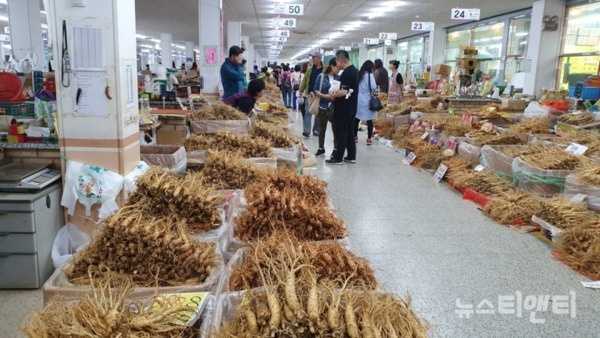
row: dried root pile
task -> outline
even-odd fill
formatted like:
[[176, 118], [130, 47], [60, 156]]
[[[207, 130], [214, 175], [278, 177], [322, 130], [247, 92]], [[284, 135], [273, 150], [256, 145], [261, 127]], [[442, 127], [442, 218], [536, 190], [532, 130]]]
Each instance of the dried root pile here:
[[512, 158], [533, 154], [541, 152], [548, 151], [555, 149], [559, 149], [558, 145], [551, 144], [536, 143], [530, 144], [520, 146], [508, 147], [501, 149], [502, 153]]
[[272, 154], [270, 143], [266, 140], [245, 135], [237, 135], [224, 132], [207, 135], [195, 135], [187, 139], [185, 143], [185, 147], [187, 151], [212, 150], [234, 152], [240, 152], [245, 158], [256, 157], [270, 157]]
[[358, 287], [370, 289], [374, 289], [377, 284], [373, 271], [367, 261], [356, 256], [335, 242], [300, 242], [287, 234], [279, 232], [265, 240], [257, 242], [249, 248], [239, 265], [234, 267], [229, 280], [229, 290], [233, 291], [240, 290], [245, 290], [262, 287], [263, 283], [260, 272], [264, 271], [268, 276], [277, 273], [277, 267], [292, 257], [301, 263], [314, 268], [315, 276], [320, 283], [326, 282], [335, 284], [341, 288], [345, 282], [350, 287]]
[[587, 156], [600, 156], [600, 133], [592, 131], [584, 130], [570, 130], [565, 132], [561, 132], [561, 138], [565, 140], [568, 143], [576, 143], [584, 145], [588, 147], [588, 149], [585, 154]]
[[319, 178], [312, 176], [300, 176], [292, 171], [281, 170], [266, 177], [266, 183], [273, 188], [282, 192], [286, 190], [311, 204], [324, 206], [328, 204], [327, 183]]
[[586, 162], [583, 158], [572, 155], [563, 150], [554, 148], [555, 149], [548, 149], [540, 152], [524, 155], [519, 158], [536, 168], [544, 170], [574, 170]]
[[565, 231], [560, 235], [558, 245], [557, 252], [560, 259], [575, 270], [580, 272], [594, 280], [600, 280], [600, 229], [595, 228], [577, 227]]
[[204, 182], [216, 189], [244, 189], [249, 185], [265, 178], [267, 172], [250, 163], [246, 159], [235, 153], [212, 151], [209, 150], [207, 160], [201, 172]]
[[526, 141], [518, 135], [510, 132], [502, 133], [490, 133], [483, 131], [476, 131], [468, 134], [468, 136], [473, 144], [482, 146], [485, 145], [517, 145], [526, 143]]
[[253, 290], [245, 292], [240, 304], [232, 313], [232, 319], [226, 322], [214, 336], [218, 338], [223, 337], [404, 337], [422, 338], [427, 337], [427, 325], [417, 317], [411, 309], [409, 302], [391, 295], [374, 291], [339, 288], [331, 285], [318, 283], [315, 271], [309, 268], [303, 268], [294, 261], [290, 261], [288, 268], [278, 273], [273, 278], [263, 277], [266, 287], [264, 291]]
[[381, 113], [385, 114], [394, 115], [403, 115], [410, 114], [411, 107], [408, 105], [404, 103], [399, 103], [401, 104], [389, 104], [385, 106]]
[[586, 112], [582, 112], [584, 113], [572, 114], [568, 114], [562, 115], [559, 119], [559, 121], [568, 124], [577, 126], [581, 126], [589, 124], [594, 122], [594, 117], [592, 113]]
[[153, 167], [144, 175], [138, 178], [136, 192], [129, 198], [128, 207], [140, 210], [144, 214], [156, 217], [165, 217], [176, 222], [181, 221], [185, 222], [191, 232], [200, 232], [215, 229], [221, 224], [221, 218], [219, 208], [224, 203], [219, 193], [204, 183], [202, 175], [195, 173], [189, 173], [184, 176], [178, 176], [157, 167]]
[[510, 182], [498, 176], [492, 172], [488, 171], [474, 172], [476, 171], [464, 171], [458, 172], [450, 176], [456, 188], [461, 189], [470, 188], [480, 193], [494, 196], [513, 191], [513, 186]]
[[512, 225], [518, 222], [528, 222], [532, 216], [538, 213], [542, 210], [543, 206], [542, 202], [531, 194], [516, 192], [506, 192], [494, 197], [485, 207], [484, 210], [488, 216], [501, 224], [508, 225]]
[[251, 133], [252, 136], [264, 139], [270, 142], [272, 147], [281, 148], [288, 148], [293, 146], [299, 142], [295, 139], [287, 134], [286, 132], [279, 128], [277, 128], [261, 122], [256, 122], [253, 127]]
[[510, 127], [510, 131], [514, 133], [521, 133], [544, 134], [548, 134], [551, 127], [551, 120], [545, 117], [541, 118], [533, 118], [525, 119], [521, 122], [517, 123]]
[[[286, 230], [300, 240], [311, 241], [330, 240], [343, 238], [346, 234], [346, 229], [343, 223], [330, 209], [327, 203], [316, 203], [307, 198], [306, 194], [296, 189], [284, 188], [273, 182], [266, 184], [262, 183], [251, 185], [244, 191], [248, 204], [245, 210], [236, 220], [235, 237], [245, 241], [252, 241], [269, 236], [277, 230]], [[322, 200], [317, 195], [316, 200]]]
[[108, 279], [96, 280], [92, 283], [92, 294], [81, 299], [74, 303], [64, 301], [52, 302], [39, 312], [33, 313], [23, 329], [28, 338], [46, 337], [51, 338], [117, 337], [176, 338], [186, 336], [187, 329], [182, 320], [194, 313], [194, 308], [184, 303], [179, 297], [159, 297], [152, 299], [145, 303], [129, 303], [125, 300], [130, 297], [133, 289], [131, 281], [112, 277]]
[[412, 148], [413, 152], [418, 156], [413, 164], [414, 166], [425, 169], [435, 169], [439, 166], [443, 159], [443, 151], [439, 146], [431, 144], [427, 142], [421, 141], [416, 144], [414, 148]]
[[585, 205], [572, 203], [570, 201], [560, 198], [555, 198], [550, 200], [544, 201], [543, 207], [536, 215], [545, 221], [561, 229], [568, 229], [578, 227], [590, 227], [600, 223], [600, 219], [596, 213], [589, 211]]
[[577, 179], [584, 183], [595, 185], [600, 185], [600, 166], [591, 164], [589, 164], [581, 167], [576, 171], [576, 175]]
[[374, 121], [374, 127], [377, 131], [378, 135], [385, 138], [390, 139], [392, 138], [395, 130], [394, 129], [394, 124], [392, 119], [388, 118], [381, 118]]
[[257, 115], [256, 116], [256, 120], [261, 122], [278, 128], [285, 127], [288, 125], [288, 117], [286, 116], [275, 115], [269, 114], [259, 114]]
[[130, 277], [137, 286], [151, 287], [156, 285], [161, 286], [199, 284], [205, 281], [217, 265], [217, 258], [214, 244], [196, 241], [190, 238], [184, 224], [174, 225], [166, 219], [149, 219], [128, 214], [118, 213], [109, 219], [99, 233], [88, 247], [76, 255], [71, 265], [66, 268], [65, 272], [70, 281], [76, 284], [90, 284], [89, 273], [93, 271], [100, 279], [110, 271]]
[[221, 102], [216, 102], [210, 105], [203, 106], [200, 110], [192, 112], [192, 119], [195, 120], [243, 120], [247, 119], [247, 115], [233, 107]]

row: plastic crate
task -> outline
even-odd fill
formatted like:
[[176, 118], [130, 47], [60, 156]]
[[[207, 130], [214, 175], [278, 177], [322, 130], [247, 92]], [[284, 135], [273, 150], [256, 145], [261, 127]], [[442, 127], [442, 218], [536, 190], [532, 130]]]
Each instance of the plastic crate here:
[[31, 117], [35, 116], [35, 105], [33, 102], [17, 103], [8, 103], [0, 103], [0, 115], [6, 115], [18, 117]]

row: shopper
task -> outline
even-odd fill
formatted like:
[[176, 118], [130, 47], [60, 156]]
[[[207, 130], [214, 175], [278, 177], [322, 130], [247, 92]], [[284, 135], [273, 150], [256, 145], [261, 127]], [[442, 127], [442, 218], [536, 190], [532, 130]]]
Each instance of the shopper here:
[[249, 82], [247, 90], [243, 93], [239, 93], [224, 100], [225, 103], [234, 107], [248, 115], [250, 115], [257, 101], [261, 96], [265, 88], [265, 83], [261, 80], [253, 80]]
[[[310, 94], [314, 85], [316, 79], [318, 75], [322, 73], [323, 69], [323, 65], [320, 52], [315, 52], [310, 54], [312, 63], [312, 66], [308, 70], [302, 83], [300, 87], [300, 90], [305, 98], [305, 105], [305, 109], [309, 108], [311, 104], [311, 98]], [[312, 120], [312, 114], [309, 113], [304, 115], [304, 131], [303, 135], [306, 137], [310, 137]], [[317, 128], [316, 123], [312, 129], [313, 136], [318, 136]]]
[[316, 117], [316, 123], [318, 127], [319, 144], [319, 148], [315, 156], [320, 156], [325, 154], [325, 139], [328, 121], [333, 112], [333, 108], [332, 97], [329, 93], [333, 82], [337, 73], [337, 65], [335, 59], [331, 59], [327, 68], [324, 73], [321, 74], [317, 77], [313, 91], [320, 99], [319, 109], [319, 113]]
[[399, 71], [399, 67], [400, 63], [396, 60], [392, 60], [390, 63], [391, 76], [389, 80], [388, 101], [389, 105], [395, 104], [399, 104], [401, 100], [403, 93], [403, 89], [404, 83], [402, 75]]
[[282, 93], [284, 104], [286, 108], [291, 108], [292, 104], [292, 79], [290, 70], [288, 65], [283, 65], [282, 70], [280, 77], [280, 86]]
[[376, 85], [381, 93], [388, 93], [389, 79], [388, 71], [385, 68], [381, 59], [376, 59], [374, 63], [374, 74]]
[[298, 92], [300, 85], [302, 81], [302, 76], [301, 69], [302, 69], [301, 65], [295, 65], [293, 73], [291, 74], [292, 90], [292, 108], [296, 111], [298, 111]]
[[236, 94], [241, 93], [245, 90], [244, 84], [245, 78], [244, 72], [242, 66], [244, 49], [237, 46], [232, 46], [229, 50], [229, 56], [222, 65], [220, 72], [222, 85], [224, 91], [223, 100]]
[[299, 102], [299, 106], [303, 119], [303, 131], [302, 135], [305, 137], [310, 137], [310, 133], [312, 121], [312, 116], [307, 110], [308, 101], [305, 95], [305, 88], [307, 85], [307, 76], [309, 76], [310, 68], [311, 67], [310, 63], [304, 63], [302, 67], [302, 71], [301, 82], [300, 87], [298, 92]]
[[373, 129], [373, 123], [376, 113], [375, 111], [370, 110], [370, 102], [372, 95], [375, 95], [376, 91], [375, 84], [376, 80], [373, 73], [374, 69], [374, 63], [368, 59], [362, 66], [359, 75], [360, 82], [358, 92], [358, 103], [357, 112], [354, 129], [354, 142], [357, 142], [358, 138], [358, 131], [361, 120], [362, 121], [367, 123], [368, 133], [367, 145], [372, 145]]
[[[358, 71], [350, 62], [350, 58], [348, 52], [344, 50], [339, 50], [336, 54], [336, 61], [338, 69], [343, 70], [340, 76], [340, 89], [332, 94], [334, 101], [334, 119], [333, 123], [334, 131], [334, 139], [336, 142], [336, 148], [330, 160], [326, 161], [329, 164], [356, 163], [356, 146], [354, 139], [353, 127], [357, 109], [358, 85]], [[347, 151], [347, 158], [343, 157]]]

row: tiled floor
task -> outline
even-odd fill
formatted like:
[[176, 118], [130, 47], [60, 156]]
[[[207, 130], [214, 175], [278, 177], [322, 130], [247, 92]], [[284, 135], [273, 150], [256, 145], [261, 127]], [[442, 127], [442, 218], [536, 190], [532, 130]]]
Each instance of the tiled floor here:
[[[398, 153], [381, 145], [366, 147], [362, 133], [357, 165], [326, 167], [320, 158], [317, 174], [328, 182], [331, 195], [338, 213], [348, 224], [352, 250], [370, 260], [380, 281], [386, 289], [401, 295], [410, 295], [416, 311], [430, 323], [432, 337], [599, 337], [600, 331], [600, 292], [583, 288], [579, 282], [584, 279], [550, 257], [550, 250], [544, 243], [530, 235], [516, 232], [495, 223], [484, 216], [472, 203], [464, 201], [446, 186], [433, 183], [431, 175], [403, 165]], [[514, 296], [519, 291], [526, 300], [520, 309], [534, 305], [532, 296], [567, 296], [571, 291], [576, 293], [576, 318], [551, 313], [552, 304], [546, 313], [540, 313], [532, 318], [545, 319], [545, 323], [532, 324], [529, 310], [523, 310], [520, 317], [516, 314], [498, 314], [498, 296]], [[18, 337], [16, 328], [22, 321], [26, 313], [41, 306], [41, 293], [37, 291], [0, 291], [0, 338]], [[496, 314], [473, 314], [470, 319], [462, 319], [455, 313], [457, 299], [464, 304], [473, 304], [475, 308], [484, 300], [490, 300]], [[306, 142], [314, 151], [316, 139], [312, 138]], [[553, 298], [555, 304], [559, 305], [559, 298]]]
[[[551, 258], [551, 249], [543, 242], [529, 234], [522, 234], [495, 223], [482, 214], [473, 203], [464, 201], [444, 184], [434, 184], [431, 174], [403, 164], [398, 152], [379, 144], [369, 147], [365, 145], [365, 133], [361, 133], [357, 164], [329, 167], [320, 162], [317, 174], [328, 182], [331, 196], [338, 213], [348, 224], [352, 250], [369, 259], [385, 289], [401, 295], [410, 295], [415, 310], [428, 321], [431, 327], [431, 337], [600, 337], [600, 292], [582, 287], [580, 281], [585, 279]], [[552, 314], [552, 303], [545, 313], [540, 312], [531, 318], [528, 310], [539, 296], [568, 296], [570, 291], [575, 292], [576, 316]], [[516, 296], [518, 291], [526, 300], [520, 317], [515, 314], [498, 314], [499, 296]], [[464, 305], [473, 304], [475, 310], [482, 301], [489, 300], [494, 308], [494, 314], [475, 313], [468, 319], [461, 319], [455, 311], [457, 299]], [[547, 320], [542, 324], [531, 323], [530, 318]], [[306, 142], [314, 151], [316, 138]], [[562, 302], [559, 298], [551, 298], [557, 306]], [[510, 313], [510, 302], [505, 309]]]

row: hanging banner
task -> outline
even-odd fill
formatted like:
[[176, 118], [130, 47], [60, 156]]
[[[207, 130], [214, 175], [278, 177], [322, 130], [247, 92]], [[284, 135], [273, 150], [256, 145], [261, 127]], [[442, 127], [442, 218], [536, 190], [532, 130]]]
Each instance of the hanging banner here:
[[300, 16], [304, 14], [304, 5], [302, 4], [275, 4], [274, 7], [273, 13], [276, 14]]
[[465, 9], [467, 8], [453, 8], [451, 11], [451, 19], [454, 20], [472, 20], [476, 21], [480, 20], [481, 10], [477, 8]]
[[426, 32], [434, 30], [434, 23], [432, 22], [412, 22], [411, 25], [411, 30], [413, 31], [422, 32]]

